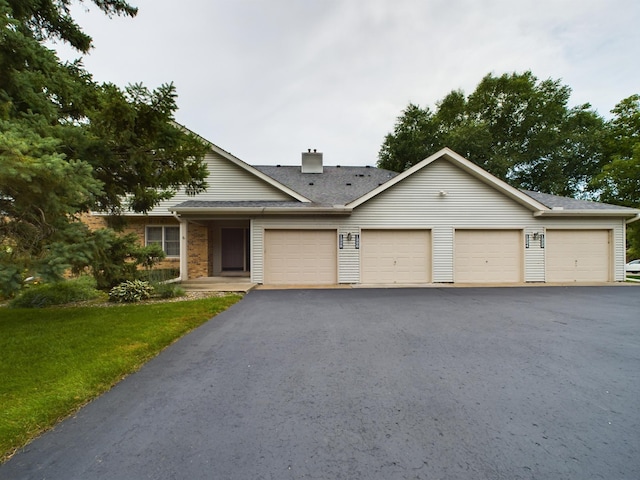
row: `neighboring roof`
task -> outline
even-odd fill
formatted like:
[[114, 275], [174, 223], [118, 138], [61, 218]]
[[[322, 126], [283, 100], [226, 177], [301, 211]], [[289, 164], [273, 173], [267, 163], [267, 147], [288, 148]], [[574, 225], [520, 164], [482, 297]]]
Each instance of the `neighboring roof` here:
[[296, 166], [255, 166], [256, 169], [318, 204], [323, 205], [345, 205], [359, 198], [398, 175], [396, 172], [370, 167], [323, 166], [323, 173], [314, 174], [310, 173], [302, 173], [300, 165]]

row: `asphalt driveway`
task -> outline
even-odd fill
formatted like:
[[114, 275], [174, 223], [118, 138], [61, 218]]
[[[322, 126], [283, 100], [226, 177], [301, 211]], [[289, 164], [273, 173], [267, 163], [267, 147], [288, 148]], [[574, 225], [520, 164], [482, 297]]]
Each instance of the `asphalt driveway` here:
[[493, 479], [640, 479], [640, 287], [462, 288], [256, 291], [164, 352], [138, 372], [25, 449], [0, 468], [0, 479]]

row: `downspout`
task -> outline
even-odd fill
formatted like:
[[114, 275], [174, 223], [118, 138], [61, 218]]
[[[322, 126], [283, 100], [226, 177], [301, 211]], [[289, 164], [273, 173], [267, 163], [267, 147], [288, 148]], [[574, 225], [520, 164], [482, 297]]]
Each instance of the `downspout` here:
[[180, 282], [188, 279], [187, 235], [188, 234], [187, 221], [181, 218], [179, 214], [174, 211], [172, 214], [180, 224], [180, 263], [179, 276], [175, 279], [171, 282]]

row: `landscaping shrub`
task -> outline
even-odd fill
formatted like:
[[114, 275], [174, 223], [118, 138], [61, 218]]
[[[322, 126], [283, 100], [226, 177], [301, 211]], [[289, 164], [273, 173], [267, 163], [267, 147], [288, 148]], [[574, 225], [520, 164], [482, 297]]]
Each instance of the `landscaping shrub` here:
[[185, 295], [185, 290], [177, 284], [173, 283], [153, 283], [154, 297], [165, 299], [179, 297]]
[[138, 271], [138, 279], [149, 282], [153, 284], [177, 278], [179, 275], [179, 269], [175, 268], [157, 268], [159, 269], [141, 270]]
[[91, 277], [83, 276], [83, 277], [56, 282], [30, 286], [21, 292], [18, 297], [12, 300], [9, 305], [14, 308], [39, 308], [95, 299], [99, 297], [100, 293], [96, 288], [96, 282]]
[[148, 282], [139, 280], [134, 280], [132, 281], [126, 281], [112, 288], [109, 293], [109, 297], [110, 301], [124, 303], [130, 303], [148, 299], [151, 298], [154, 289]]

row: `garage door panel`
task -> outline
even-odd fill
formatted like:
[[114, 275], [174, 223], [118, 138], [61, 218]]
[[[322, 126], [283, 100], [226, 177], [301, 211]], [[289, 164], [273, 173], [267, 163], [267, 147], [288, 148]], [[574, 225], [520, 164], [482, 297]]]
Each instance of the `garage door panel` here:
[[265, 284], [337, 284], [337, 257], [336, 230], [265, 230]]
[[455, 230], [455, 281], [459, 283], [500, 283], [521, 282], [523, 277], [522, 272], [523, 257], [522, 248], [522, 234], [520, 230]]
[[431, 261], [431, 235], [429, 230], [363, 230], [361, 245], [361, 282], [365, 284], [426, 283], [430, 281]]
[[610, 235], [608, 230], [546, 230], [546, 281], [551, 282], [605, 282], [610, 280], [610, 267], [611, 257], [609, 240]]

